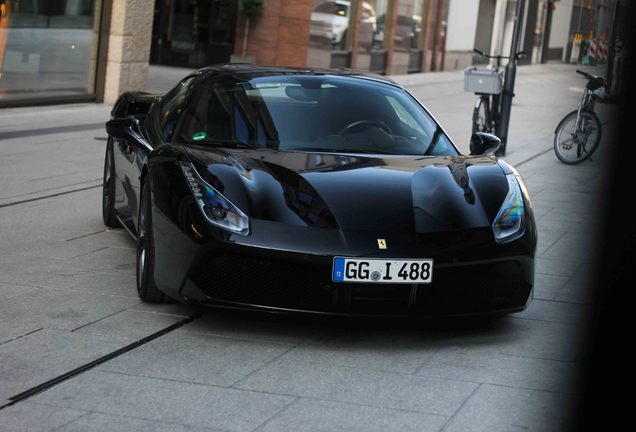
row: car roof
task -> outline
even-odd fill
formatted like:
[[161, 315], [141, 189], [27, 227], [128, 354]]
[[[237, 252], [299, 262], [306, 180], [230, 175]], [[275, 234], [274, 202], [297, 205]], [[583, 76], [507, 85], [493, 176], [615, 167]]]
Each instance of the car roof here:
[[193, 73], [196, 75], [231, 76], [242, 81], [264, 76], [289, 75], [333, 75], [337, 76], [357, 78], [390, 85], [402, 88], [401, 86], [386, 76], [350, 69], [343, 68], [333, 69], [266, 66], [260, 66], [244, 63], [233, 63], [231, 64], [221, 64], [209, 66], [199, 69]]

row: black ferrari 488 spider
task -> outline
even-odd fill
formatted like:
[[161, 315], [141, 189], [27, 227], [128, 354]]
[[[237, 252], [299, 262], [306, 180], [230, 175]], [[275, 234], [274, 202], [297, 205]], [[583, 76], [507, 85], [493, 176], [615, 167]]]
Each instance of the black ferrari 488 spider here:
[[370, 316], [428, 316], [512, 312], [524, 309], [532, 296], [537, 235], [529, 195], [516, 169], [492, 155], [500, 143], [496, 137], [478, 132], [470, 139], [471, 156], [462, 156], [429, 111], [403, 88], [386, 78], [347, 71], [267, 68], [244, 65], [222, 65], [194, 71], [166, 94], [126, 93], [119, 98], [106, 125], [108, 135], [103, 182], [103, 216], [106, 226], [126, 228], [137, 241], [137, 287], [140, 298], [150, 302], [175, 300], [209, 306]]

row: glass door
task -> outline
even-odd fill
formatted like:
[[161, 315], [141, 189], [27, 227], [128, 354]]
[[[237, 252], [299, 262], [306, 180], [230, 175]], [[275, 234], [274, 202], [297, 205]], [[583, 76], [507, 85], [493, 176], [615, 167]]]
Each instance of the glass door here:
[[237, 0], [156, 0], [151, 53], [151, 63], [196, 68], [217, 63], [223, 63], [228, 62], [234, 48], [234, 35], [236, 28]]

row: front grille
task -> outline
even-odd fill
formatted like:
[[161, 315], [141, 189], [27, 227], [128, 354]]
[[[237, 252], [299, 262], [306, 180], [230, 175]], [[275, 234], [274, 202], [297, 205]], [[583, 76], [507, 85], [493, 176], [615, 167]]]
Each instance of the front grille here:
[[332, 307], [334, 300], [334, 289], [329, 278], [329, 273], [311, 266], [299, 265], [272, 260], [267, 260], [231, 254], [223, 254], [212, 259], [192, 278], [194, 283], [207, 295], [215, 299], [242, 303], [298, 309], [321, 310]]
[[457, 314], [519, 307], [524, 304], [532, 286], [523, 282], [521, 264], [513, 262], [435, 269], [431, 285], [335, 283], [330, 281], [330, 267], [257, 258], [235, 254], [222, 254], [213, 258], [202, 266], [192, 277], [193, 282], [208, 296], [215, 300], [274, 307], [314, 311], [384, 315], [397, 314], [431, 315], [446, 314]]
[[415, 308], [421, 314], [446, 313], [470, 313], [476, 311], [516, 308], [524, 304], [531, 289], [531, 285], [523, 281], [523, 271], [520, 264], [516, 262], [499, 262], [501, 263], [461, 266], [434, 270], [433, 283], [418, 289]]

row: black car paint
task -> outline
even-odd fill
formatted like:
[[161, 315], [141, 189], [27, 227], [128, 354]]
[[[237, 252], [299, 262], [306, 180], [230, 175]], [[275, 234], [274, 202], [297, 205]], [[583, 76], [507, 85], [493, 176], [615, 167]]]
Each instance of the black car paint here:
[[[178, 300], [237, 307], [272, 306], [212, 298], [192, 281], [215, 257], [225, 254], [258, 260], [271, 260], [316, 270], [316, 274], [329, 276], [333, 256], [405, 258], [425, 257], [435, 259], [434, 276], [438, 271], [514, 262], [520, 293], [513, 303], [494, 306], [440, 310], [444, 314], [523, 310], [530, 296], [534, 277], [534, 255], [537, 235], [530, 203], [526, 202], [525, 233], [520, 239], [503, 245], [496, 244], [490, 227], [509, 189], [504, 175], [512, 172], [506, 164], [488, 156], [431, 157], [339, 154], [261, 149], [212, 148], [169, 141], [160, 132], [158, 113], [162, 98], [156, 95], [125, 94], [113, 110], [113, 119], [128, 117], [132, 105], [139, 111], [133, 113], [140, 122], [130, 121], [127, 128], [111, 126], [115, 147], [117, 213], [126, 227], [134, 236], [141, 181], [150, 178], [156, 251], [155, 280], [161, 290]], [[179, 166], [179, 161], [191, 163], [205, 180], [230, 199], [250, 217], [250, 235], [244, 236], [225, 231], [207, 223], [193, 199]], [[346, 284], [331, 283], [325, 278], [323, 285], [334, 292], [344, 289]], [[378, 238], [387, 239], [388, 250], [377, 250]], [[197, 74], [222, 75], [220, 69], [211, 69]], [[339, 306], [326, 312], [350, 313]], [[150, 108], [147, 117], [139, 112]]]

